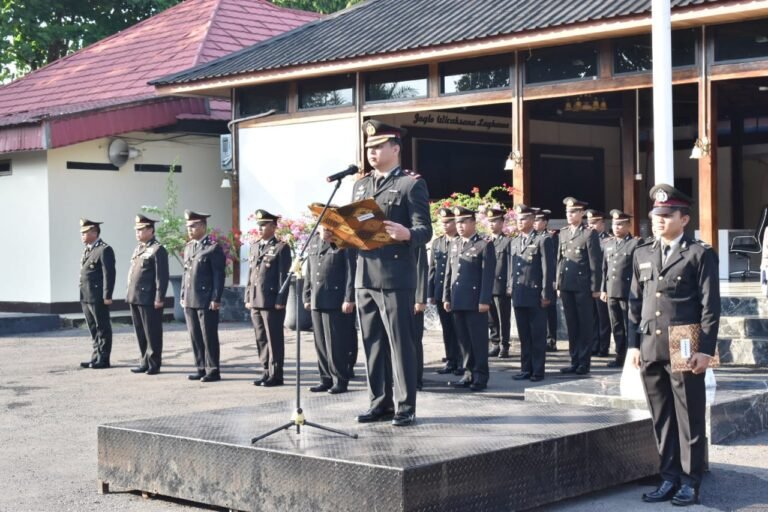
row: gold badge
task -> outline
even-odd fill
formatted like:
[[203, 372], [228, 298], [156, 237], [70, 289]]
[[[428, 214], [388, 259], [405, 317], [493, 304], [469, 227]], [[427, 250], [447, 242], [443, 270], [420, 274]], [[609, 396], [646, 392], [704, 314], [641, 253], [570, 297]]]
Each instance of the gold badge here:
[[442, 217], [446, 217], [450, 214], [447, 211], [443, 210], [444, 211], [440, 211], [442, 212], [440, 213]]
[[459, 215], [461, 214], [461, 210], [458, 208], [454, 208], [453, 211], [454, 215]]
[[259, 212], [257, 212], [256, 217], [257, 219], [261, 219], [263, 218], [263, 214], [260, 210]]
[[655, 196], [656, 200], [663, 203], [667, 201], [668, 199], [668, 195], [665, 190], [661, 189], [660, 189], [656, 192]]
[[80, 219], [80, 226], [85, 226], [85, 219]]
[[369, 124], [366, 125], [366, 133], [368, 136], [372, 136], [376, 134], [376, 129], [374, 125], [369, 123]]
[[613, 219], [619, 219], [620, 217], [620, 213], [618, 212], [614, 212], [613, 215]]
[[567, 203], [566, 201], [566, 206], [571, 207], [575, 206], [575, 200], [572, 198], [568, 198]]

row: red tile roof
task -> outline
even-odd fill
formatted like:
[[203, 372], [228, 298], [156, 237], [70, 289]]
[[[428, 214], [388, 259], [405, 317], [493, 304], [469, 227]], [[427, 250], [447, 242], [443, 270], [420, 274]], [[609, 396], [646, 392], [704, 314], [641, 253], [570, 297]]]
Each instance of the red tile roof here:
[[[146, 83], [150, 80], [189, 68], [251, 45], [316, 19], [319, 14], [277, 7], [265, 0], [186, 0], [181, 3], [146, 20], [40, 69], [0, 88], [0, 127], [41, 122], [47, 118], [67, 115], [149, 99], [156, 98], [155, 88]], [[217, 100], [210, 107], [211, 119], [229, 119], [228, 107]], [[196, 117], [199, 112], [189, 112]]]

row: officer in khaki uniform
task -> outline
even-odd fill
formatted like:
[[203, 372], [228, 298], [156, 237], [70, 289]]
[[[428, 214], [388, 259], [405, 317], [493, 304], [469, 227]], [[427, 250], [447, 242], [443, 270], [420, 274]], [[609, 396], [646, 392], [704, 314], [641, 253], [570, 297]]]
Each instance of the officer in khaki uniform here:
[[507, 293], [508, 264], [511, 238], [505, 235], [503, 231], [506, 211], [499, 209], [488, 209], [485, 216], [489, 222], [491, 230], [490, 240], [493, 244], [496, 260], [496, 265], [493, 290], [493, 302], [489, 311], [488, 324], [490, 332], [490, 342], [489, 357], [509, 358], [509, 347], [511, 316], [512, 311], [511, 300]]
[[162, 320], [164, 300], [168, 285], [169, 275], [167, 250], [155, 239], [155, 221], [139, 213], [135, 218], [135, 231], [138, 244], [133, 253], [129, 270], [126, 300], [130, 307], [134, 327], [140, 351], [139, 366], [130, 370], [135, 373], [157, 374], [160, 370], [162, 358], [163, 336]]
[[452, 314], [463, 357], [464, 377], [454, 384], [459, 386], [468, 387], [473, 391], [480, 391], [486, 388], [489, 377], [488, 354], [488, 333], [487, 314], [493, 299], [493, 288], [496, 265], [494, 248], [492, 242], [480, 236], [476, 231], [475, 211], [457, 205], [453, 210], [457, 225], [459, 237], [452, 242], [446, 272], [443, 296], [444, 308]]
[[289, 290], [280, 293], [280, 289], [290, 270], [291, 264], [291, 250], [287, 243], [280, 241], [274, 236], [279, 217], [259, 208], [255, 213], [256, 222], [260, 237], [259, 241], [251, 245], [249, 257], [249, 267], [245, 292], [245, 307], [251, 310], [251, 317], [254, 328], [259, 357], [263, 370], [261, 379], [254, 381], [254, 385], [268, 387], [283, 385], [285, 307]]
[[620, 210], [615, 209], [610, 212], [614, 236], [605, 243], [602, 273], [601, 301], [607, 303], [613, 336], [616, 348], [616, 358], [606, 365], [612, 368], [619, 368], [623, 366], [627, 349], [627, 334], [630, 328], [628, 324], [628, 303], [632, 274], [632, 262], [635, 249], [640, 242], [639, 238], [634, 238], [629, 231], [629, 221], [631, 216]]
[[226, 259], [222, 248], [207, 235], [207, 219], [210, 214], [185, 210], [186, 227], [190, 240], [186, 245], [183, 252], [183, 264], [184, 270], [182, 278], [181, 305], [184, 308], [186, 323], [191, 339], [196, 369], [196, 373], [188, 375], [188, 379], [204, 382], [220, 381], [220, 346], [218, 333], [219, 315], [224, 287]]
[[[658, 488], [643, 495], [643, 502], [671, 501], [676, 505], [684, 506], [698, 503], [700, 486], [706, 462], [707, 439], [705, 415], [706, 411], [705, 372], [716, 350], [721, 308], [718, 274], [718, 257], [711, 247], [686, 235], [684, 230], [690, 220], [691, 198], [666, 183], [651, 188], [650, 196], [654, 203], [652, 214], [653, 230], [657, 240], [640, 244], [634, 252], [632, 281], [629, 302], [629, 319], [638, 329], [630, 338], [630, 349], [627, 355], [635, 366], [640, 369], [661, 459], [660, 471], [663, 482]], [[690, 371], [674, 372], [670, 367], [669, 326], [700, 324], [699, 351], [692, 354], [688, 361]]]
[[558, 268], [556, 286], [563, 305], [568, 333], [571, 362], [569, 366], [561, 369], [561, 373], [575, 373], [583, 376], [590, 372], [593, 331], [593, 317], [594, 299], [600, 297], [602, 254], [597, 233], [582, 224], [586, 203], [567, 196], [563, 201], [566, 207], [566, 219], [569, 225], [560, 230], [560, 242], [558, 256]]
[[551, 237], [533, 230], [534, 210], [523, 204], [515, 205], [518, 235], [511, 243], [507, 292], [511, 296], [521, 347], [521, 372], [512, 378], [516, 380], [529, 379], [534, 382], [543, 380], [545, 371], [546, 339], [546, 309], [554, 297], [553, 276], [555, 269], [555, 254]]
[[109, 307], [112, 303], [112, 298], [115, 282], [115, 257], [113, 249], [100, 238], [100, 226], [102, 222], [80, 219], [80, 228], [81, 240], [85, 246], [81, 260], [80, 283], [80, 301], [85, 318], [92, 340], [93, 350], [90, 361], [79, 363], [82, 368], [102, 369], [109, 368], [112, 343], [112, 330]]
[[449, 252], [450, 244], [457, 236], [454, 214], [451, 208], [441, 207], [437, 212], [445, 234], [434, 239], [431, 246], [427, 290], [428, 301], [436, 306], [441, 325], [445, 352], [445, 366], [437, 370], [437, 374], [452, 374], [463, 375], [462, 359], [451, 314], [444, 309], [442, 300], [445, 274]]

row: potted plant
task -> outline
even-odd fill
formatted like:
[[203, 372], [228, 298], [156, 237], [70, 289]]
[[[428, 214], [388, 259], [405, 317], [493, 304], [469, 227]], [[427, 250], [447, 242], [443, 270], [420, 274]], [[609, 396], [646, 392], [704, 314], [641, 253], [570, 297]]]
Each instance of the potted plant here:
[[516, 231], [516, 227], [513, 222], [515, 217], [514, 211], [509, 208], [508, 204], [516, 191], [513, 187], [505, 184], [492, 187], [481, 197], [479, 187], [473, 187], [469, 194], [457, 192], [452, 193], [449, 197], [430, 202], [430, 211], [433, 222], [433, 231], [436, 237], [442, 235], [442, 224], [438, 221], [437, 210], [443, 207], [462, 206], [479, 212], [477, 230], [482, 234], [490, 234], [490, 229], [485, 214], [486, 209], [508, 209], [505, 219], [504, 232], [509, 235], [513, 235]]

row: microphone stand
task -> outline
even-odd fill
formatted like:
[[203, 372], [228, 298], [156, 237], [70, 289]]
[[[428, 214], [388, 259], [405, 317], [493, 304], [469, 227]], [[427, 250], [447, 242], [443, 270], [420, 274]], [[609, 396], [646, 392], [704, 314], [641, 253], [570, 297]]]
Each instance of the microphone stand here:
[[251, 443], [253, 444], [276, 433], [296, 426], [296, 434], [301, 434], [301, 427], [305, 425], [329, 432], [357, 439], [358, 435], [354, 433], [349, 433], [312, 422], [306, 420], [301, 404], [301, 333], [299, 319], [299, 313], [303, 305], [299, 291], [299, 285], [303, 282], [302, 267], [307, 258], [305, 254], [308, 247], [327, 211], [328, 207], [339, 188], [342, 180], [338, 179], [333, 190], [307, 240], [296, 259], [293, 267], [284, 280], [279, 293], [284, 293], [293, 279], [296, 284], [295, 288], [296, 304], [296, 317], [295, 321], [296, 335], [296, 383], [295, 387], [296, 395], [295, 401], [297, 406], [291, 416], [290, 421], [252, 439]]

